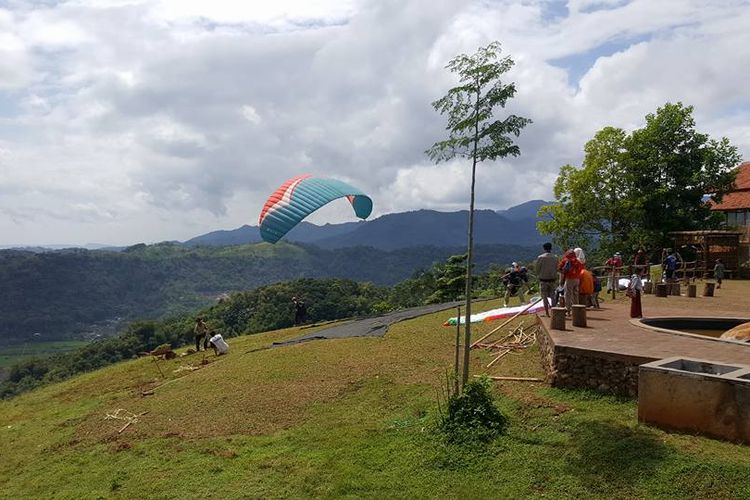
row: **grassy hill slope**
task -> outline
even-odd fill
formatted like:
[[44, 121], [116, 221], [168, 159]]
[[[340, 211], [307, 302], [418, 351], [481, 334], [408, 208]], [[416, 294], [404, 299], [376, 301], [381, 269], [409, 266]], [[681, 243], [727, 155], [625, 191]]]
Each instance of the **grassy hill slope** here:
[[[439, 326], [449, 313], [439, 313], [395, 325], [384, 338], [359, 338], [331, 341], [315, 341], [283, 348], [263, 349], [272, 342], [299, 335], [297, 328], [231, 339], [231, 353], [196, 371], [175, 369], [200, 362], [200, 354], [159, 363], [168, 381], [164, 383], [153, 360], [141, 359], [125, 362], [28, 393], [0, 404], [0, 497], [118, 498], [363, 496], [368, 497], [622, 497], [747, 498], [750, 494], [750, 455], [744, 447], [687, 435], [670, 434], [637, 424], [635, 403], [585, 392], [553, 390], [540, 383], [503, 383], [498, 403], [511, 420], [509, 433], [486, 446], [445, 445], [431, 430], [435, 415], [435, 398], [453, 356], [454, 329]], [[505, 375], [540, 376], [538, 353], [533, 348], [518, 356], [507, 356], [492, 369]], [[104, 419], [119, 407], [143, 416], [119, 435], [123, 421]], [[476, 371], [484, 371], [484, 353], [474, 352]], [[141, 396], [142, 391], [155, 388], [153, 396]]]

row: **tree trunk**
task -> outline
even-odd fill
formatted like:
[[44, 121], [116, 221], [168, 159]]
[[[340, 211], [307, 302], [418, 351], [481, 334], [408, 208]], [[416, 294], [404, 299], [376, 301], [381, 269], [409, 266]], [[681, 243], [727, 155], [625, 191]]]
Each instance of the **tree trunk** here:
[[473, 235], [474, 217], [475, 185], [477, 158], [479, 118], [479, 112], [480, 90], [479, 81], [477, 80], [475, 111], [475, 129], [472, 160], [470, 205], [469, 216], [466, 281], [465, 332], [464, 353], [464, 357], [462, 383], [462, 391], [468, 381], [470, 364], [471, 326], [472, 274], [473, 252]]

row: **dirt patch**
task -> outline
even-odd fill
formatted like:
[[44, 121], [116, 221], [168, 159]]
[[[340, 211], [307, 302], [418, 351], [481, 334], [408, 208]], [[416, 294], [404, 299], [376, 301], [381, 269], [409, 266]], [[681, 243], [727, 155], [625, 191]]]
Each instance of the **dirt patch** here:
[[109, 447], [109, 451], [115, 453], [116, 453], [128, 450], [132, 448], [132, 444], [128, 443], [130, 442], [120, 441], [122, 442], [116, 442], [112, 443]]

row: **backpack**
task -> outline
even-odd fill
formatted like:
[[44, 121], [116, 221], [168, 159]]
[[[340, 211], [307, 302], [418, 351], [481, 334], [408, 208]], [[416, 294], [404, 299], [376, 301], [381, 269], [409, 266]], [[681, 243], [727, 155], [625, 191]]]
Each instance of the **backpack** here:
[[566, 274], [572, 269], [572, 263], [570, 259], [566, 259], [563, 265], [562, 270], [563, 273]]

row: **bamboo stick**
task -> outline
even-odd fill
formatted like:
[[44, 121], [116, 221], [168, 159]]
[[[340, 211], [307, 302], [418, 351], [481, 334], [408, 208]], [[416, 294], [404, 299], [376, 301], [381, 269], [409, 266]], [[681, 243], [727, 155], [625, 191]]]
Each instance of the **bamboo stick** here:
[[486, 367], [486, 368], [490, 368], [492, 366], [499, 360], [506, 355], [511, 352], [512, 348], [508, 348], [500, 354], [489, 363]]
[[516, 335], [520, 328], [522, 330], [523, 324], [524, 326], [525, 321], [518, 326], [508, 335], [502, 338], [489, 346], [491, 348], [496, 345], [510, 337]]
[[[543, 379], [530, 377], [521, 377], [499, 376], [489, 376], [487, 377], [493, 380], [508, 381], [524, 381], [541, 382], [545, 381]], [[484, 375], [475, 375], [475, 377], [481, 377]]]
[[[496, 328], [491, 331], [487, 334], [473, 343], [470, 347], [472, 348], [476, 346], [480, 342], [484, 340], [494, 333], [502, 328], [518, 317], [520, 315], [524, 313], [534, 305], [541, 301], [541, 298], [531, 303], [512, 317]], [[466, 321], [470, 321], [470, 317], [466, 317]]]

